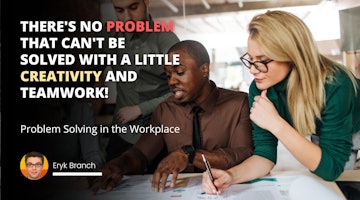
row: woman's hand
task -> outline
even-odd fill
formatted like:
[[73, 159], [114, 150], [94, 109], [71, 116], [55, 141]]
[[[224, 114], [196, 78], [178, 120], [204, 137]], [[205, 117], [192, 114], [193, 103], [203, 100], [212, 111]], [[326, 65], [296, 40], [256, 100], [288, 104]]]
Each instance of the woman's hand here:
[[208, 173], [210, 173], [207, 171], [203, 172], [202, 185], [202, 190], [208, 194], [221, 194], [224, 190], [230, 186], [233, 179], [231, 174], [227, 171], [212, 168], [211, 171], [214, 178], [214, 182], [212, 182]]
[[252, 106], [250, 109], [250, 119], [257, 125], [262, 128], [274, 133], [278, 126], [278, 125], [282, 118], [281, 118], [272, 102], [266, 97], [267, 90], [263, 90], [260, 96], [259, 95], [254, 97], [254, 101]]

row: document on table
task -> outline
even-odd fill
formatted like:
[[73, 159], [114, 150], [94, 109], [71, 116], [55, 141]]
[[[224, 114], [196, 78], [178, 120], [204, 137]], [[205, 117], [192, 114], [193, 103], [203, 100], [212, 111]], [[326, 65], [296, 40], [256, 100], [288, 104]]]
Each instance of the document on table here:
[[[210, 200], [214, 199], [219, 200], [225, 199], [248, 200], [261, 200], [265, 199], [270, 200], [289, 200], [294, 198], [289, 195], [297, 195], [298, 199], [303, 199], [301, 195], [309, 192], [313, 193], [313, 189], [306, 186], [308, 180], [302, 180], [303, 188], [292, 193], [288, 191], [292, 187], [292, 183], [299, 177], [297, 176], [265, 177], [247, 183], [235, 184], [228, 188], [219, 195], [210, 195], [203, 192], [201, 188], [201, 177], [185, 178], [177, 181], [177, 185], [182, 185], [175, 188], [166, 187], [165, 192], [161, 193], [153, 192], [150, 181], [153, 175], [146, 175], [142, 176], [125, 176], [121, 184], [110, 192], [103, 190], [98, 191], [97, 195], [92, 195], [90, 190], [79, 191], [71, 194], [67, 194], [67, 197], [59, 196], [59, 199], [67, 199], [108, 200], [128, 199], [135, 200], [174, 200]], [[319, 195], [324, 194], [328, 194], [330, 198], [336, 200], [341, 198], [324, 186], [325, 187], [317, 187], [323, 191], [316, 191]], [[171, 177], [169, 177], [167, 187], [170, 183]], [[312, 182], [312, 186], [314, 186], [314, 182]], [[178, 182], [183, 182], [179, 184]]]
[[262, 200], [266, 199], [269, 200], [273, 200], [284, 199], [281, 194], [279, 186], [275, 179], [260, 181], [249, 183], [237, 184], [233, 185], [224, 191], [219, 195], [208, 195], [203, 193], [201, 189], [201, 178], [194, 178], [189, 181], [187, 188], [186, 186], [187, 192], [183, 195], [185, 199], [196, 199], [200, 200], [204, 199], [219, 199], [217, 200], [226, 199], [247, 200], [251, 199], [252, 200]]

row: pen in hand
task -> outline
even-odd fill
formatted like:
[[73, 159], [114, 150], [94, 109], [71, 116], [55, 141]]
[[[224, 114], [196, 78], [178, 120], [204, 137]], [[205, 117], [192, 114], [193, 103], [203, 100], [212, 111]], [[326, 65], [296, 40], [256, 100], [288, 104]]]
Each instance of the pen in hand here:
[[212, 182], [216, 190], [216, 194], [218, 195], [219, 193], [217, 188], [214, 183], [214, 178], [212, 174], [210, 168], [211, 170], [211, 167], [209, 163], [206, 159], [203, 153], [202, 156], [204, 162], [209, 175], [210, 179]]

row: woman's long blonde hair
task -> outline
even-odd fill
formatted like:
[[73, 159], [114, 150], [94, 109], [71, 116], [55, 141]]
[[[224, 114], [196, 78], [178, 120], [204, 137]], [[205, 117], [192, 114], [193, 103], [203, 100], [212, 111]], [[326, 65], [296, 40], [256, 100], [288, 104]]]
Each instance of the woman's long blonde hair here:
[[319, 53], [315, 42], [310, 31], [301, 19], [290, 13], [282, 11], [267, 11], [269, 12], [255, 16], [249, 24], [249, 31], [251, 39], [255, 40], [263, 51], [265, 56], [277, 61], [289, 62], [292, 68], [287, 86], [287, 100], [290, 114], [291, 114], [294, 127], [300, 134], [306, 136], [315, 133], [316, 125], [315, 126], [316, 119], [321, 119], [321, 112], [325, 102], [325, 89], [324, 87], [327, 77], [332, 78], [335, 70], [341, 69], [345, 71], [351, 79], [353, 83], [355, 91], [356, 92], [357, 85], [356, 80], [349, 69], [332, 61]]

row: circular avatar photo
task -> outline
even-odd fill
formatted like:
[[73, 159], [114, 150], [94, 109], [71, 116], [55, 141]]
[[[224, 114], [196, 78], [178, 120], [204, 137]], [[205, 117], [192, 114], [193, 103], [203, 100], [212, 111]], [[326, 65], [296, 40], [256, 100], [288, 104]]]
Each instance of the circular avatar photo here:
[[32, 180], [38, 180], [44, 177], [46, 174], [48, 170], [49, 166], [47, 158], [41, 153], [33, 151], [28, 153], [23, 156], [20, 162], [20, 169], [22, 173], [27, 179]]

